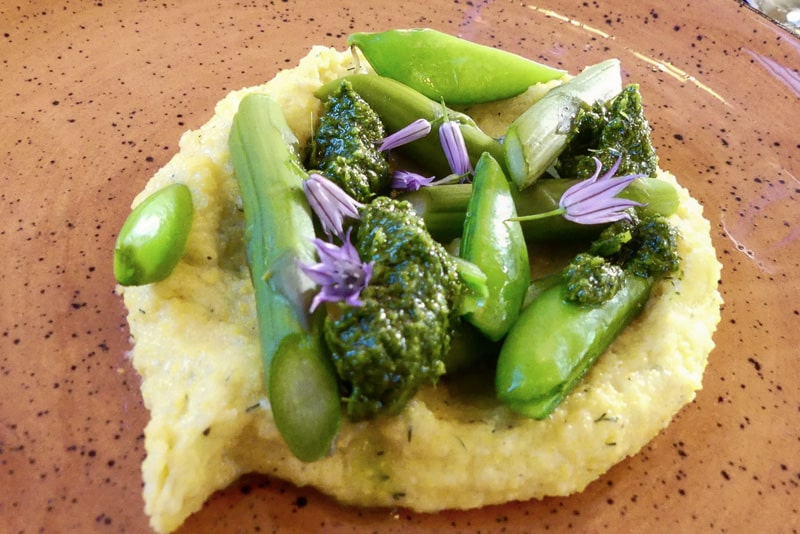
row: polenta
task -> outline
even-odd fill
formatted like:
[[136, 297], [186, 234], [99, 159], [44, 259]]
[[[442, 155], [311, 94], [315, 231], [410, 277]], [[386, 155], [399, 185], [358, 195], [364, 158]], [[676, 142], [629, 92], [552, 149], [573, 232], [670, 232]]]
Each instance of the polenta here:
[[[214, 117], [197, 130], [185, 133], [180, 142], [180, 151], [150, 181], [134, 203], [175, 181], [189, 186], [196, 213], [183, 257], [167, 280], [146, 286], [119, 288], [128, 311], [134, 367], [142, 377], [141, 394], [152, 417], [145, 430], [146, 456], [143, 467], [145, 509], [155, 530], [164, 533], [177, 529], [188, 515], [200, 509], [207, 498], [245, 473], [262, 472], [302, 485], [312, 485], [344, 503], [367, 506], [401, 506], [420, 511], [471, 508], [510, 501], [576, 493], [622, 459], [641, 450], [700, 389], [722, 301], [717, 290], [720, 269], [700, 205], [679, 185], [680, 209], [670, 220], [679, 229], [682, 277], [659, 281], [643, 313], [618, 337], [578, 387], [550, 417], [541, 421], [520, 418], [487, 395], [464, 396], [462, 388], [445, 380], [420, 392], [399, 415], [358, 423], [344, 423], [330, 457], [308, 464], [293, 458], [276, 429], [265, 396], [253, 291], [245, 259], [241, 202], [228, 151], [228, 134], [239, 102], [246, 93], [264, 92], [278, 101], [298, 139], [307, 142], [322, 105], [312, 94], [321, 84], [347, 74], [353, 62], [351, 53], [315, 46], [296, 68], [284, 71], [264, 85], [233, 92], [217, 104]], [[509, 118], [476, 109], [474, 115], [487, 132], [500, 131]], [[660, 178], [675, 183], [674, 177], [662, 171]]]

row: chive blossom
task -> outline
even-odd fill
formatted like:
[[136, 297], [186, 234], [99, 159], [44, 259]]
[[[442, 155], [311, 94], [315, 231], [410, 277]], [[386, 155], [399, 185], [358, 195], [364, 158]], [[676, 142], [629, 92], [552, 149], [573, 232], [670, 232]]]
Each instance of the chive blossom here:
[[317, 238], [312, 240], [319, 258], [319, 263], [309, 265], [298, 261], [298, 266], [311, 280], [321, 286], [320, 290], [314, 297], [309, 308], [313, 312], [322, 302], [343, 302], [351, 306], [359, 306], [363, 304], [360, 298], [360, 293], [368, 284], [372, 275], [373, 263], [363, 263], [360, 258], [356, 249], [350, 240], [350, 230], [348, 230], [341, 246]]
[[420, 118], [416, 120], [394, 133], [384, 138], [378, 150], [381, 151], [387, 151], [404, 145], [425, 137], [431, 132], [432, 126], [428, 120]]
[[432, 184], [436, 176], [426, 177], [410, 171], [398, 170], [393, 173], [392, 178], [392, 188], [397, 190], [416, 191], [421, 188]]
[[465, 176], [471, 173], [473, 169], [462, 133], [457, 122], [453, 121], [448, 121], [443, 123], [439, 130], [440, 141], [445, 154], [446, 158], [453, 173], [459, 176]]
[[621, 157], [615, 163], [604, 175], [600, 176], [603, 164], [595, 157], [596, 171], [591, 177], [578, 183], [571, 187], [564, 193], [559, 201], [559, 207], [548, 212], [532, 215], [512, 218], [511, 221], [525, 221], [544, 218], [557, 215], [561, 215], [566, 219], [576, 223], [586, 225], [608, 223], [631, 218], [628, 208], [645, 206], [638, 202], [616, 196], [635, 180], [646, 175], [636, 174], [619, 177], [614, 177], [614, 173], [618, 170], [621, 162]]
[[351, 197], [335, 183], [318, 173], [311, 173], [303, 183], [303, 189], [310, 206], [321, 222], [323, 231], [329, 236], [335, 235], [341, 239], [344, 234], [343, 224], [346, 217], [360, 219], [358, 209], [364, 206]]

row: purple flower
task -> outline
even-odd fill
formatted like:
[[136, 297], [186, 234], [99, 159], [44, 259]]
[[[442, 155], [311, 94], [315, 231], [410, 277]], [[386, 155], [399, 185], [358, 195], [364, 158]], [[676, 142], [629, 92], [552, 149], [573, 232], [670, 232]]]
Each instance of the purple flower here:
[[311, 173], [303, 183], [303, 189], [310, 206], [320, 220], [324, 232], [329, 236], [334, 235], [341, 238], [344, 234], [343, 225], [344, 219], [348, 217], [356, 219], [360, 218], [358, 208], [364, 206], [351, 197], [335, 183], [318, 173]]
[[435, 176], [427, 177], [409, 171], [399, 170], [393, 173], [392, 180], [392, 188], [399, 190], [417, 191], [422, 187], [428, 186], [435, 180]]
[[604, 175], [600, 176], [602, 165], [599, 159], [595, 158], [596, 166], [596, 171], [591, 177], [572, 186], [563, 194], [559, 202], [559, 208], [548, 212], [508, 219], [514, 221], [525, 221], [544, 218], [556, 215], [561, 215], [566, 219], [576, 223], [585, 225], [606, 223], [618, 221], [624, 219], [630, 220], [631, 216], [627, 209], [645, 205], [631, 200], [617, 197], [631, 182], [646, 175], [637, 174], [614, 178], [614, 174], [618, 169], [621, 162], [621, 157], [615, 163]]
[[457, 122], [453, 121], [447, 121], [442, 124], [439, 130], [440, 141], [450, 167], [453, 173], [459, 176], [464, 176], [472, 172], [473, 169], [462, 133]]
[[321, 262], [311, 265], [298, 262], [300, 269], [313, 281], [322, 287], [313, 299], [310, 308], [312, 312], [323, 302], [338, 302], [342, 301], [351, 306], [359, 306], [363, 304], [359, 297], [361, 292], [368, 284], [372, 275], [373, 262], [363, 264], [356, 249], [350, 240], [350, 230], [348, 230], [341, 247], [329, 242], [319, 239], [312, 239]]
[[384, 138], [379, 148], [379, 151], [387, 151], [412, 142], [422, 138], [428, 135], [432, 128], [431, 123], [427, 120], [420, 118], [411, 123], [394, 133]]
[[626, 209], [637, 206], [643, 206], [643, 204], [627, 199], [617, 197], [630, 183], [645, 175], [637, 174], [620, 177], [614, 177], [614, 173], [618, 170], [621, 162], [621, 156], [615, 163], [603, 176], [599, 176], [602, 166], [600, 160], [595, 158], [596, 170], [593, 176], [570, 187], [562, 196], [559, 202], [559, 206], [563, 211], [563, 216], [568, 220], [581, 224], [596, 224], [619, 221], [623, 219], [630, 220], [631, 216]]

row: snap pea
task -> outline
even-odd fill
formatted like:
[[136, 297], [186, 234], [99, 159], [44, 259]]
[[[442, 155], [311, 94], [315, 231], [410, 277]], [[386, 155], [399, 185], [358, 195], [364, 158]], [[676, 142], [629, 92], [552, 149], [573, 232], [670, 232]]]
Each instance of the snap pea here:
[[608, 59], [585, 69], [567, 82], [552, 89], [512, 122], [504, 138], [505, 161], [510, 177], [520, 190], [534, 183], [555, 161], [560, 153], [564, 150], [573, 120], [581, 107], [609, 100], [621, 92], [621, 76], [619, 59]]
[[354, 74], [325, 84], [314, 93], [319, 98], [324, 99], [334, 92], [341, 84], [343, 80], [347, 80], [353, 88], [370, 106], [379, 116], [388, 134], [394, 133], [417, 119], [426, 119], [434, 124], [431, 133], [425, 137], [396, 149], [402, 156], [441, 177], [450, 174], [450, 168], [441, 146], [438, 130], [445, 118], [457, 122], [462, 133], [473, 167], [483, 152], [490, 152], [499, 162], [503, 162], [503, 148], [500, 142], [483, 132], [468, 115], [442, 107], [442, 103], [432, 100], [408, 86], [390, 78], [371, 74]]
[[167, 278], [179, 261], [183, 253], [191, 228], [193, 216], [193, 204], [190, 190], [185, 184], [174, 183], [155, 192], [135, 207], [124, 223], [117, 238], [114, 250], [114, 274], [117, 281], [124, 286], [132, 286], [149, 284]]
[[493, 101], [511, 97], [523, 92], [532, 85], [560, 78], [566, 72], [530, 60], [506, 51], [475, 43], [428, 28], [392, 30], [374, 33], [354, 33], [347, 38], [347, 45], [358, 47], [378, 74], [396, 79], [435, 100], [443, 100], [449, 104], [470, 104]]
[[326, 455], [338, 430], [341, 415], [339, 395], [335, 373], [319, 341], [324, 318], [321, 313], [309, 314], [309, 296], [315, 285], [298, 268], [296, 262], [314, 263], [315, 253], [311, 239], [315, 236], [310, 209], [302, 191], [302, 182], [306, 177], [296, 150], [297, 140], [286, 122], [280, 106], [267, 95], [251, 94], [244, 97], [233, 120], [229, 143], [234, 173], [240, 188], [244, 210], [247, 259], [254, 288], [266, 388], [277, 427], [292, 452], [302, 461], [311, 461]]
[[561, 272], [556, 272], [531, 281], [522, 304], [523, 309], [528, 306], [546, 290], [556, 285], [563, 280], [563, 276]]
[[517, 215], [508, 180], [497, 162], [488, 153], [484, 153], [475, 167], [472, 192], [466, 214], [461, 244], [461, 257], [477, 265], [487, 277], [488, 296], [481, 307], [466, 315], [466, 319], [493, 341], [500, 340], [516, 320], [530, 281], [530, 270], [527, 248], [520, 223], [507, 220]]
[[497, 396], [513, 410], [525, 416], [540, 419], [547, 417], [576, 385], [616, 337], [640, 312], [648, 299], [654, 279], [625, 274], [621, 290], [612, 298], [599, 306], [583, 306], [563, 299], [563, 282], [546, 290], [525, 308], [505, 339], [498, 359], [495, 382]]
[[[467, 184], [455, 184], [421, 188], [417, 191], [404, 193], [399, 197], [412, 203], [416, 213], [423, 218], [429, 232], [439, 241], [446, 242], [461, 236], [473, 185]], [[638, 209], [642, 215], [672, 215], [677, 209], [679, 201], [675, 187], [667, 181], [651, 178], [639, 178], [632, 183], [618, 195], [647, 205]], [[519, 216], [543, 213], [556, 209], [560, 198], [567, 189], [579, 181], [572, 179], [544, 179], [521, 191], [512, 185], [511, 192]], [[526, 240], [530, 242], [539, 241], [591, 238], [598, 235], [602, 225], [583, 225], [568, 221], [561, 216], [521, 222], [521, 227]]]

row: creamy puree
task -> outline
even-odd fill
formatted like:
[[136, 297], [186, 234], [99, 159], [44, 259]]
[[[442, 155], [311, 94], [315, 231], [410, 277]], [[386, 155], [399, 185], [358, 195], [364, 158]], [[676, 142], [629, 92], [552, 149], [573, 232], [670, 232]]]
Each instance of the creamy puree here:
[[[620, 460], [641, 450], [700, 389], [722, 303], [717, 288], [720, 271], [701, 206], [681, 188], [681, 207], [672, 220], [679, 227], [683, 278], [661, 281], [641, 317], [618, 338], [572, 395], [544, 422], [518, 418], [485, 395], [466, 397], [448, 381], [421, 391], [402, 414], [369, 423], [344, 424], [331, 457], [308, 465], [294, 459], [278, 435], [264, 394], [253, 292], [244, 256], [241, 205], [226, 146], [232, 118], [243, 95], [250, 92], [267, 92], [279, 101], [298, 138], [307, 141], [322, 107], [312, 94], [320, 84], [346, 74], [352, 66], [351, 53], [317, 47], [293, 69], [282, 72], [265, 85], [233, 92], [217, 104], [214, 117], [198, 130], [187, 132], [181, 139], [179, 153], [153, 177], [133, 204], [172, 182], [186, 183], [192, 192], [196, 213], [184, 258], [169, 279], [149, 286], [121, 288], [133, 340], [132, 362], [142, 378], [141, 392], [152, 417], [145, 430], [146, 456], [143, 466], [145, 508], [155, 531], [172, 532], [212, 494], [247, 472], [261, 472], [302, 485], [312, 485], [346, 503], [369, 506], [401, 506], [420, 511], [479, 507], [488, 504], [578, 492]], [[487, 131], [502, 131], [503, 127], [483, 122]], [[483, 115], [497, 122], [496, 112]], [[662, 179], [674, 181], [672, 176], [663, 172]]]

